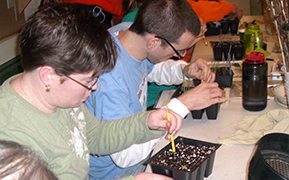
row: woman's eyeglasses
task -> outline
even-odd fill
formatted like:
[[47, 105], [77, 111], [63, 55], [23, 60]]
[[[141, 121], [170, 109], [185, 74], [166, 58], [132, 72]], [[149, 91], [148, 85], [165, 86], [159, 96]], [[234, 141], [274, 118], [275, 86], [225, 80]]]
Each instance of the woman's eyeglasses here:
[[80, 82], [76, 80], [75, 79], [65, 75], [66, 77], [75, 82], [82, 86], [88, 90], [91, 91], [95, 84], [97, 83], [98, 77], [97, 77], [91, 81], [92, 83], [92, 84], [88, 86], [83, 84], [83, 83]]

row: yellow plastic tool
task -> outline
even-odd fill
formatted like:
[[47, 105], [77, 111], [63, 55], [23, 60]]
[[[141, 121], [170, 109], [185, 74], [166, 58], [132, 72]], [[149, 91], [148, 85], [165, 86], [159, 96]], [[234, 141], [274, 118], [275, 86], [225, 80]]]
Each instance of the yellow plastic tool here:
[[[175, 144], [173, 134], [170, 134], [170, 138], [172, 147], [172, 150], [175, 156], [176, 149], [175, 151]], [[167, 117], [168, 121], [171, 121], [169, 111], [167, 106]]]
[[206, 40], [205, 35], [203, 35], [203, 39], [206, 46], [208, 45], [207, 41]]

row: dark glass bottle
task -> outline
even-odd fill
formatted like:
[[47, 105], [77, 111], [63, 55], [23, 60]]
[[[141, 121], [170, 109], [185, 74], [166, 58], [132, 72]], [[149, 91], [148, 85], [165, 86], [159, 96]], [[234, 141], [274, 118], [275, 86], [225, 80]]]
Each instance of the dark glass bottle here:
[[242, 92], [243, 90], [242, 102], [244, 109], [251, 111], [259, 111], [265, 109], [267, 105], [267, 80], [268, 74], [267, 72], [268, 66], [264, 59], [264, 55], [262, 52], [258, 52], [252, 51], [254, 52], [248, 52], [245, 56], [246, 58], [242, 65]]

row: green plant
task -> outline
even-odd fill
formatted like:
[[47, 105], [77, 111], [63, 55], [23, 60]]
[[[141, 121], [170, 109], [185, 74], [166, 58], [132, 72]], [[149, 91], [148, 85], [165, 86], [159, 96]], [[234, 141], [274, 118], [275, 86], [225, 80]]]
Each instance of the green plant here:
[[[182, 82], [183, 92], [184, 92], [190, 89], [192, 87], [189, 85], [193, 83], [193, 79], [191, 78], [190, 77], [188, 72], [184, 70], [183, 71], [183, 84]], [[188, 80], [186, 78], [187, 76]]]
[[220, 63], [219, 61], [215, 61], [213, 64], [213, 67], [211, 69], [216, 75], [217, 68], [219, 67]]
[[[217, 46], [219, 46], [223, 43], [223, 39], [229, 34], [231, 34], [229, 32], [225, 34], [224, 33], [220, 40], [217, 44]], [[224, 40], [224, 42], [225, 42], [225, 41]]]

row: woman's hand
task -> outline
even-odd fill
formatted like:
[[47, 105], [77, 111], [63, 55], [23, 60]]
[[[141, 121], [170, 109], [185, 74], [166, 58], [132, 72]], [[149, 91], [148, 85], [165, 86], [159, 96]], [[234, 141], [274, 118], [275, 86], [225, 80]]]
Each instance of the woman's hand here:
[[157, 174], [150, 173], [146, 172], [142, 173], [141, 173], [134, 176], [136, 180], [172, 180], [172, 178], [165, 176]]
[[[170, 134], [174, 134], [179, 131], [182, 125], [182, 122], [183, 118], [173, 111], [165, 108], [163, 108], [151, 112], [148, 117], [147, 122], [148, 127], [152, 130], [158, 130], [163, 131], [168, 130], [168, 133], [166, 137], [169, 138]], [[167, 114], [167, 110], [169, 113], [170, 117], [170, 121], [168, 121]]]

